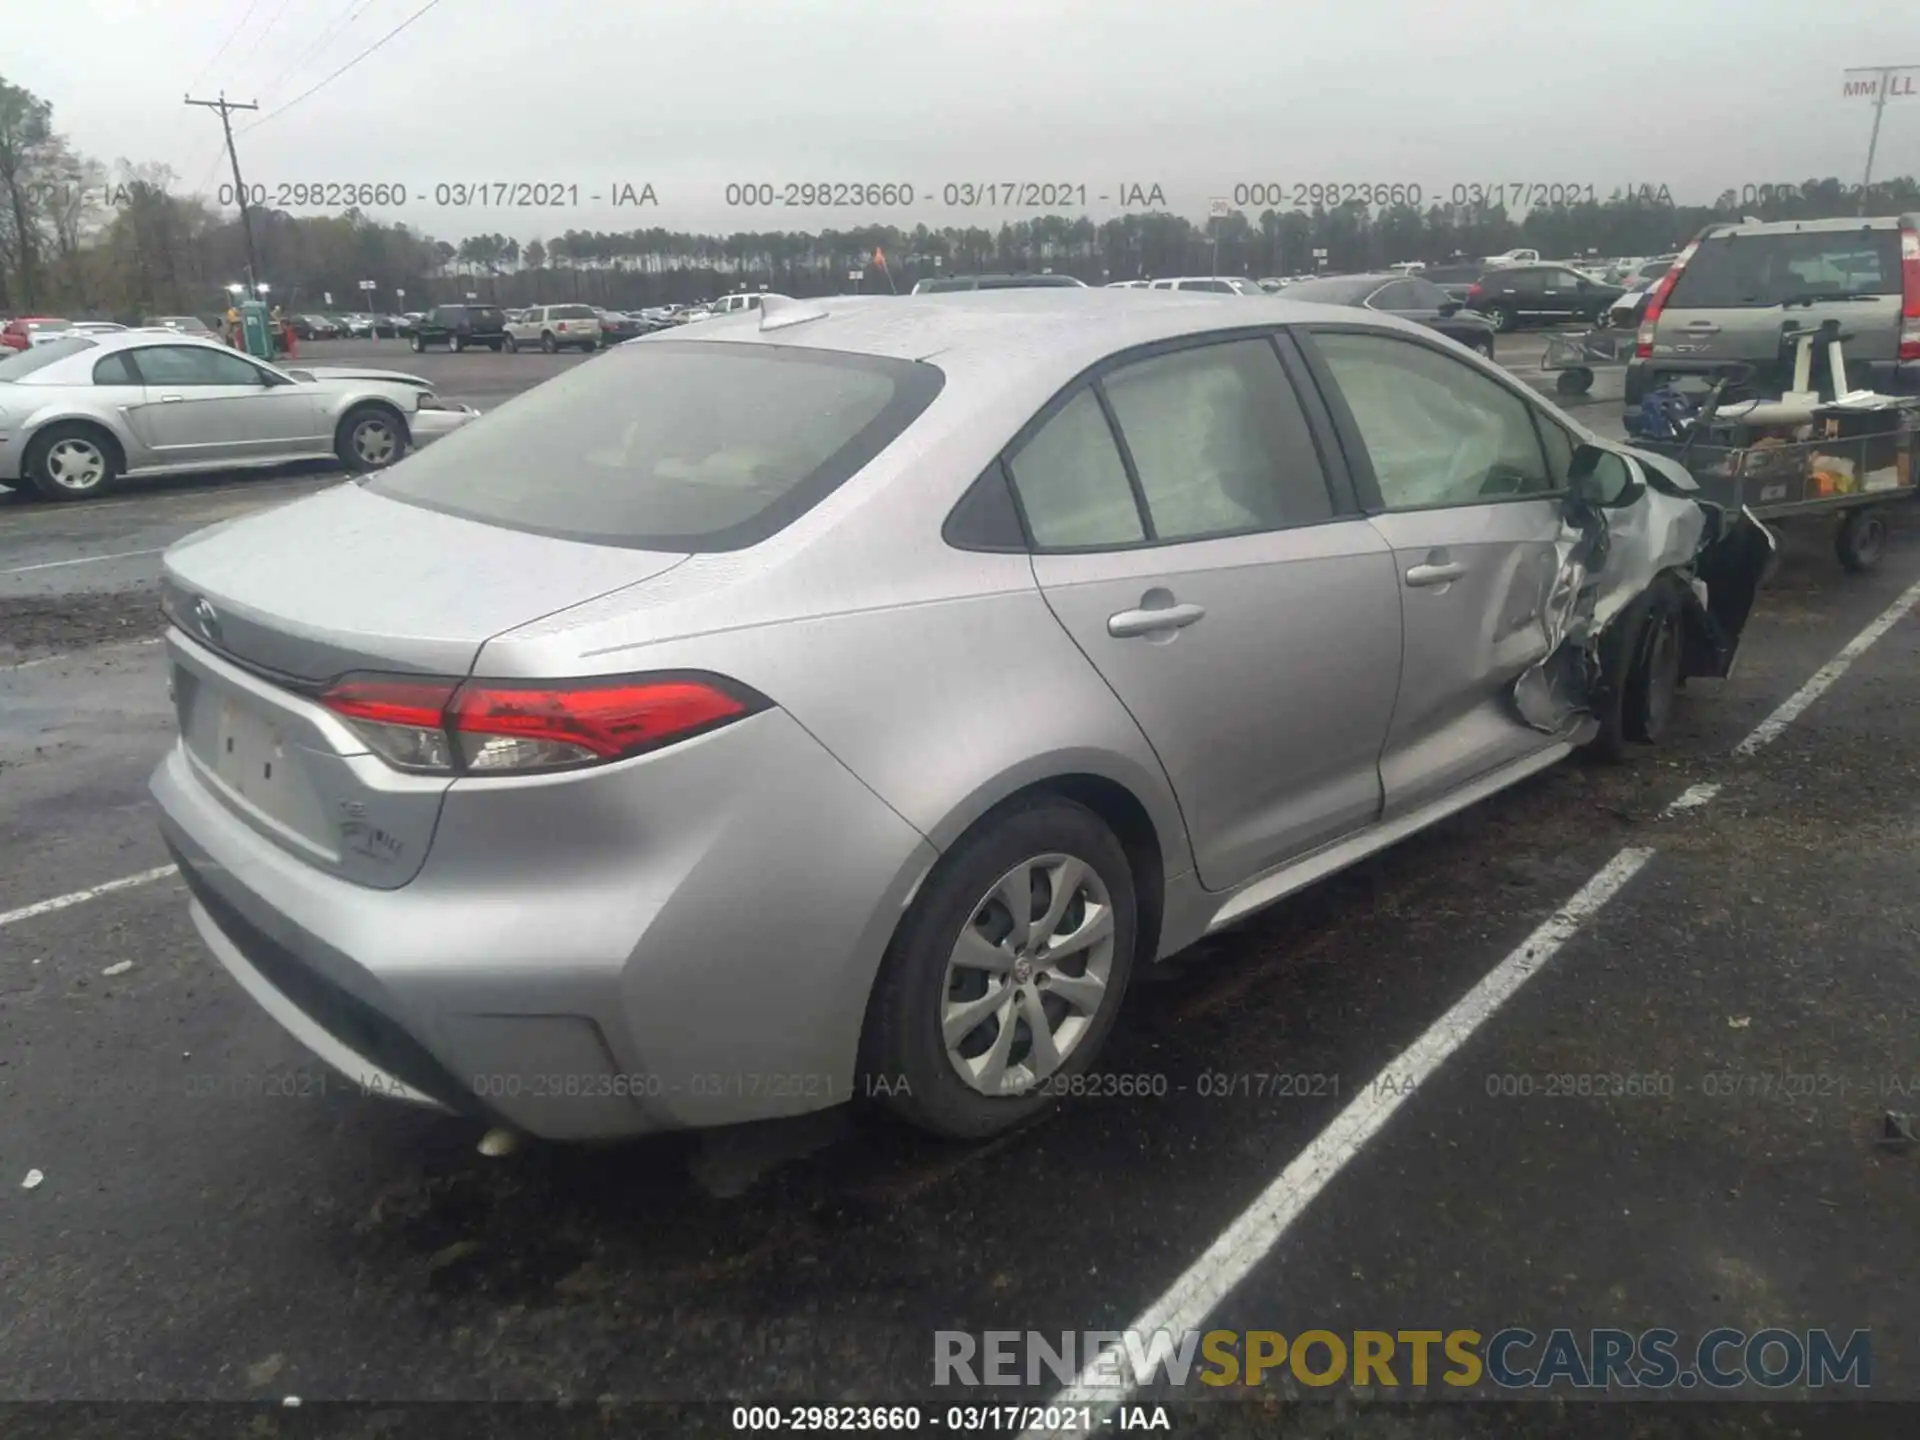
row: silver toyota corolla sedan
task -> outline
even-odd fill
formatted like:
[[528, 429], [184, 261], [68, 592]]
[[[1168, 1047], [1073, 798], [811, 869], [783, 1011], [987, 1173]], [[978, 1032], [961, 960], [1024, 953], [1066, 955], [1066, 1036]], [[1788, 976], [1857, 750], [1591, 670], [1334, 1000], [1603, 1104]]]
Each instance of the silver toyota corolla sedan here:
[[287, 368], [261, 362], [218, 342], [164, 330], [72, 335], [0, 361], [0, 481], [53, 501], [87, 499], [106, 493], [122, 478], [184, 471], [260, 467], [331, 456], [355, 471], [374, 471], [478, 416], [471, 406], [439, 399], [427, 380], [399, 372], [348, 367]]
[[538, 387], [390, 470], [188, 538], [166, 554], [169, 666], [181, 737], [152, 780], [199, 931], [218, 960], [289, 1032], [365, 1087], [558, 1139], [739, 1122], [871, 1098], [944, 1135], [982, 1137], [1029, 1119], [1098, 1061], [1133, 971], [1572, 753], [1658, 738], [1683, 678], [1725, 673], [1772, 538], [1698, 498], [1682, 470], [1596, 439], [1508, 375], [1433, 332], [1383, 316], [1263, 299], [1072, 289], [796, 302], [633, 343]]

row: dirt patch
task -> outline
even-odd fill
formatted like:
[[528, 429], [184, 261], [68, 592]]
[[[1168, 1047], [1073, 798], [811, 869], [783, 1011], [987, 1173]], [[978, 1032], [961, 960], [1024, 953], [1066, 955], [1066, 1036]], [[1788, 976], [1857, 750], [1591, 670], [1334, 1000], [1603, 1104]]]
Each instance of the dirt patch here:
[[164, 628], [157, 586], [148, 585], [107, 593], [71, 593], [58, 596], [0, 598], [0, 665], [108, 644], [160, 636]]

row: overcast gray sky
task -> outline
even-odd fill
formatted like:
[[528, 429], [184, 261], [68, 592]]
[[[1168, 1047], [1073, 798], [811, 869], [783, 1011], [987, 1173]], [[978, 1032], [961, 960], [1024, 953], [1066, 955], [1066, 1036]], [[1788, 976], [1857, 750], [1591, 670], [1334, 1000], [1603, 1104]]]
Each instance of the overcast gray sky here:
[[[1872, 105], [1840, 95], [1844, 67], [1920, 62], [1920, 38], [1910, 3], [1810, 7], [1805, 0], [1620, 0], [1577, 7], [1526, 0], [1454, 0], [1444, 5], [1364, 0], [1325, 5], [1200, 0], [443, 0], [381, 49], [281, 114], [271, 115], [421, 9], [426, 0], [13, 0], [5, 9], [0, 74], [53, 102], [56, 124], [90, 155], [170, 164], [183, 188], [211, 192], [226, 176], [216, 116], [181, 104], [184, 92], [260, 101], [261, 116], [240, 117], [240, 158], [248, 182], [399, 182], [412, 201], [374, 213], [450, 236], [494, 229], [523, 239], [573, 229], [813, 229], [882, 221], [996, 225], [1023, 212], [949, 209], [937, 203], [947, 182], [1050, 181], [1086, 185], [1095, 218], [1116, 214], [1120, 184], [1160, 184], [1170, 208], [1198, 217], [1236, 182], [1379, 181], [1438, 188], [1470, 182], [1665, 183], [1679, 200], [1708, 200], [1726, 186], [1862, 173]], [[912, 210], [747, 210], [725, 204], [728, 182], [905, 182], [923, 198]], [[431, 203], [438, 184], [543, 181], [579, 186], [578, 208], [444, 210]], [[1888, 104], [1876, 175], [1920, 171], [1920, 99]], [[651, 182], [659, 207], [617, 209], [588, 197]]]

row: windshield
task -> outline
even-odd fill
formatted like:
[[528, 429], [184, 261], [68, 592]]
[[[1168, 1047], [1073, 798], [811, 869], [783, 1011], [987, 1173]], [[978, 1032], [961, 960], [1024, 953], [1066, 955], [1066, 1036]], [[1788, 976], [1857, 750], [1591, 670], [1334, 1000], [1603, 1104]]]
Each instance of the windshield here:
[[15, 381], [47, 366], [96, 346], [96, 341], [76, 333], [73, 337], [47, 342], [19, 352], [11, 353], [9, 358], [0, 361], [0, 382]]
[[476, 520], [568, 539], [661, 550], [728, 550], [755, 543], [781, 528], [858, 470], [916, 418], [942, 386], [940, 371], [915, 362], [759, 345], [646, 342], [556, 378], [478, 425], [445, 438], [368, 484], [374, 492]]
[[1900, 240], [1893, 230], [1847, 230], [1743, 235], [1707, 238], [1681, 273], [1668, 299], [1668, 310], [1684, 309], [1767, 308], [1795, 297], [1856, 294], [1899, 296], [1901, 292]]

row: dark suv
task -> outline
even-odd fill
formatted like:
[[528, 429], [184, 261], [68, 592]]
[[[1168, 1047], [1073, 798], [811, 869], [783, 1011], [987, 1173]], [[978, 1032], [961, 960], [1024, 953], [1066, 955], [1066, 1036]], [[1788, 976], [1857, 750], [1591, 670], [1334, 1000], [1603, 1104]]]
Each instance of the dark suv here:
[[410, 338], [411, 350], [420, 353], [433, 346], [444, 344], [456, 353], [478, 345], [499, 353], [506, 344], [505, 313], [497, 306], [473, 304], [449, 304], [435, 307], [418, 322]]
[[[1842, 337], [1847, 386], [1903, 396], [1920, 395], [1920, 215], [1905, 215], [1708, 226], [1650, 292], [1626, 378], [1625, 400], [1632, 407], [1651, 391], [1679, 380], [1700, 387], [1732, 367], [1753, 367], [1748, 381], [1758, 390], [1779, 391], [1789, 388], [1796, 335], [1834, 321]], [[1813, 377], [1821, 389], [1832, 387], [1823, 358]]]
[[1622, 287], [1605, 283], [1563, 264], [1526, 264], [1489, 269], [1466, 293], [1466, 305], [1486, 315], [1500, 331], [1511, 331], [1528, 324], [1576, 321], [1595, 324], [1626, 291]]

